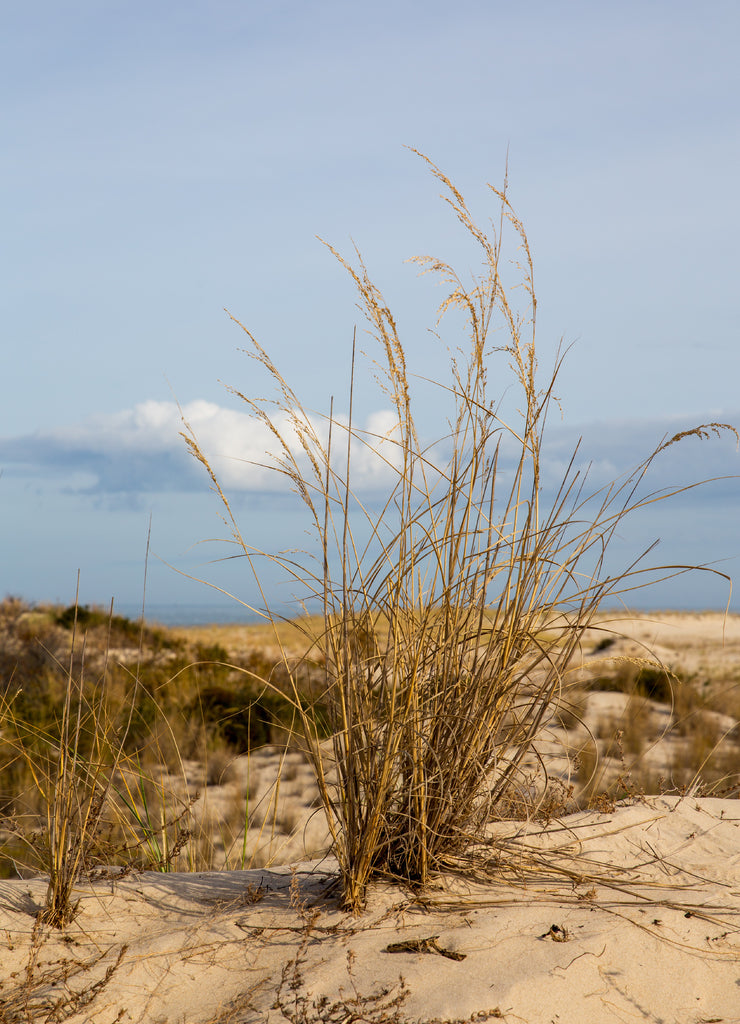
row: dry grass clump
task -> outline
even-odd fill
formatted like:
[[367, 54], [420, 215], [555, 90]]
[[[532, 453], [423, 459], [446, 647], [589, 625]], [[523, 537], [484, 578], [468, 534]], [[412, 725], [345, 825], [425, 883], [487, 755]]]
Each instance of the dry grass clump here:
[[99, 678], [93, 682], [94, 700], [88, 700], [85, 685], [85, 658], [84, 641], [77, 646], [77, 618], [73, 616], [70, 623], [71, 633], [68, 663], [54, 723], [43, 722], [38, 715], [20, 717], [13, 702], [23, 695], [21, 689], [9, 695], [7, 686], [0, 693], [0, 722], [3, 734], [3, 754], [10, 757], [10, 767], [20, 765], [30, 778], [45, 812], [44, 827], [34, 835], [17, 828], [18, 819], [12, 820], [18, 838], [37, 856], [50, 875], [43, 921], [55, 927], [63, 927], [74, 915], [72, 892], [75, 881], [95, 848], [112, 781], [121, 753], [111, 711], [111, 702]]
[[[392, 425], [382, 436], [358, 429], [354, 414], [354, 385], [350, 385], [348, 417], [310, 414], [259, 343], [245, 327], [251, 354], [275, 385], [276, 397], [267, 402], [234, 391], [273, 435], [276, 453], [272, 464], [303, 500], [320, 550], [318, 563], [271, 555], [323, 610], [321, 630], [307, 630], [307, 641], [324, 654], [324, 693], [338, 782], [329, 785], [314, 707], [294, 692], [340, 865], [345, 904], [356, 909], [362, 905], [366, 884], [376, 874], [425, 884], [434, 870], [464, 862], [490, 822], [518, 801], [530, 809], [547, 785], [547, 765], [539, 761], [540, 786], [531, 785], [540, 734], [562, 692], [570, 661], [603, 599], [637, 587], [646, 578], [635, 565], [615, 573], [606, 568], [605, 553], [625, 515], [668, 494], [647, 494], [643, 486], [653, 460], [667, 447], [688, 437], [704, 438], [732, 427], [709, 423], [664, 440], [630, 475], [591, 494], [575, 453], [558, 487], [547, 489], [543, 480], [542, 445], [559, 365], [542, 382], [535, 353], [535, 298], [531, 255], [526, 235], [504, 189], [490, 188], [499, 205], [498, 223], [488, 235], [474, 220], [461, 194], [440, 170], [427, 160], [447, 203], [474, 246], [483, 269], [466, 283], [449, 264], [430, 256], [416, 259], [421, 272], [433, 274], [446, 289], [436, 323], [450, 317], [468, 340], [451, 344], [450, 380], [436, 384], [413, 379], [395, 319], [357, 252], [354, 264], [329, 247], [353, 280], [379, 356], [374, 364], [382, 391], [393, 410]], [[414, 387], [437, 387], [437, 405], [448, 404], [445, 436], [427, 442], [415, 418]], [[382, 501], [365, 501], [353, 486], [355, 462], [370, 459], [390, 483]], [[501, 246], [508, 231], [518, 247], [521, 292], [530, 303], [523, 314], [511, 305]], [[204, 464], [232, 522], [235, 539], [259, 581], [256, 552], [244, 541], [206, 455], [186, 423], [184, 435], [192, 453]], [[506, 386], [492, 373], [497, 361], [511, 376]], [[279, 644], [279, 623], [267, 612]]]
[[[79, 875], [101, 866], [141, 867], [165, 871], [249, 866], [256, 858], [265, 865], [287, 841], [284, 831], [289, 815], [274, 793], [279, 783], [250, 767], [250, 752], [288, 732], [296, 716], [292, 704], [265, 680], [280, 680], [280, 670], [254, 650], [231, 662], [225, 649], [189, 644], [163, 630], [154, 630], [110, 614], [107, 634], [100, 629], [101, 613], [79, 606], [79, 621], [64, 608], [32, 608], [12, 597], [0, 603], [0, 649], [3, 659], [0, 692], [0, 875], [13, 878], [41, 870], [50, 873], [48, 921], [63, 926], [74, 912], [72, 889]], [[299, 772], [291, 761], [289, 771], [295, 780]]]

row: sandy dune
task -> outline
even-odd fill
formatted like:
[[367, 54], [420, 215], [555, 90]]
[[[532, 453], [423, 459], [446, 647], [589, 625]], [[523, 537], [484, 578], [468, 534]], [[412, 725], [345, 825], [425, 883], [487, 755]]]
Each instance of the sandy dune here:
[[[584, 812], [570, 817], [543, 836], [518, 837], [523, 858], [528, 848], [545, 852], [554, 869], [525, 879], [479, 882], [449, 877], [423, 897], [382, 884], [371, 889], [367, 912], [358, 918], [341, 912], [328, 890], [334, 865], [328, 860], [269, 870], [191, 874], [142, 874], [81, 884], [79, 915], [62, 935], [34, 926], [45, 890], [45, 879], [0, 882], [0, 999], [5, 1021], [68, 1020], [75, 1022], [324, 1021], [432, 1021], [496, 1019], [537, 1024], [647, 1020], [668, 1023], [740, 1021], [740, 805], [737, 801], [660, 797], [617, 808], [611, 815]], [[496, 826], [502, 835], [520, 827], [512, 824]], [[74, 992], [85, 1003], [74, 1012]], [[565, 865], [572, 878], [557, 872]]]
[[[495, 1020], [532, 1024], [652, 1021], [656, 1024], [740, 1023], [740, 801], [667, 795], [634, 799], [606, 813], [578, 812], [550, 825], [546, 833], [513, 821], [491, 826], [493, 838], [509, 845], [496, 871], [484, 879], [445, 877], [423, 895], [380, 883], [370, 890], [366, 913], [354, 918], [340, 910], [332, 887], [336, 866], [330, 858], [306, 860], [326, 846], [326, 829], [316, 814], [316, 790], [303, 757], [266, 748], [254, 753], [251, 765], [232, 767], [237, 796], [243, 767], [267, 794], [279, 770], [285, 771], [279, 819], [302, 824], [294, 834], [270, 842], [269, 854], [285, 865], [198, 873], [111, 872], [78, 885], [79, 913], [61, 934], [36, 923], [46, 890], [45, 877], [0, 882], [0, 1024], [26, 1022], [193, 1024], [218, 1021], [353, 1024]], [[610, 657], [637, 657], [646, 646], [671, 668], [731, 689], [740, 675], [740, 617], [673, 613], [625, 618], [604, 625], [627, 635], [607, 651]], [[210, 814], [226, 814], [229, 789], [209, 786]], [[625, 702], [623, 693], [592, 694], [601, 715], [609, 701]], [[606, 634], [594, 629], [587, 640], [586, 660]], [[233, 627], [233, 643], [249, 643], [241, 627]]]

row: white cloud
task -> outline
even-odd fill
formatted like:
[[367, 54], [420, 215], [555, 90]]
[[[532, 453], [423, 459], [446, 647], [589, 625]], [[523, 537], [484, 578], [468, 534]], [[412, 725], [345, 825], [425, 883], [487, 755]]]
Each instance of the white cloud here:
[[[190, 455], [180, 432], [192, 433], [225, 490], [258, 491], [287, 490], [291, 484], [271, 467], [281, 453], [279, 443], [267, 424], [244, 411], [225, 408], [209, 401], [195, 400], [180, 407], [174, 402], [148, 400], [128, 410], [96, 415], [80, 423], [21, 437], [0, 439], [0, 461], [18, 473], [32, 475], [57, 471], [65, 476], [67, 489], [99, 492], [189, 490], [206, 487], [206, 473]], [[360, 491], [387, 485], [394, 477], [388, 466], [398, 465], [398, 456], [390, 437], [395, 423], [392, 412], [383, 410], [372, 413], [358, 433], [367, 435], [368, 445], [357, 439], [352, 442], [352, 485]], [[310, 463], [286, 414], [275, 415], [273, 423], [293, 451], [300, 471], [310, 475]], [[306, 422], [318, 441], [326, 443], [328, 423], [317, 416]], [[338, 417], [333, 442], [335, 452], [345, 452], [346, 434], [341, 428], [347, 422]], [[336, 466], [344, 463], [337, 453]]]
[[[145, 401], [137, 406], [48, 431], [0, 440], [3, 500], [21, 524], [37, 523], [22, 567], [17, 570], [19, 580], [37, 558], [37, 535], [49, 530], [36, 522], [42, 513], [56, 522], [73, 508], [74, 530], [87, 541], [94, 531], [106, 536], [107, 551], [117, 550], [122, 529], [141, 529], [141, 509], [155, 507], [177, 516], [177, 527], [167, 522], [166, 536], [182, 533], [202, 512], [210, 484], [204, 470], [189, 453], [180, 433], [184, 426], [175, 402]], [[249, 497], [250, 529], [261, 536], [275, 529], [276, 547], [292, 546], [303, 528], [286, 481], [263, 465], [277, 448], [270, 430], [243, 410], [197, 399], [181, 408], [229, 497]], [[650, 506], [621, 525], [612, 550], [612, 563], [621, 569], [660, 537], [663, 543], [650, 561], [654, 563], [699, 563], [729, 557], [719, 568], [734, 572], [738, 556], [738, 514], [740, 510], [740, 480], [730, 479], [687, 492], [679, 501]], [[560, 485], [579, 437], [583, 438], [576, 462], [577, 469], [588, 472], [585, 496], [637, 466], [662, 440], [701, 421], [701, 417], [682, 422], [674, 420], [591, 424], [577, 430], [552, 422], [542, 457], [543, 505]], [[659, 454], [641, 492], [740, 473], [740, 458], [733, 438], [701, 440], [691, 437]], [[367, 445], [355, 439], [351, 450], [352, 487], [366, 504], [385, 499], [399, 467], [398, 451], [393, 442], [394, 416], [390, 410], [377, 410], [364, 419]], [[686, 583], [666, 585], [662, 604], [715, 604], [725, 599], [721, 581], [699, 576]], [[503, 492], [510, 482], [516, 451], [509, 438], [502, 447], [498, 483]], [[338, 417], [332, 440], [337, 470], [342, 471], [346, 457], [346, 421]], [[321, 438], [327, 433], [327, 422], [318, 417], [310, 424]], [[277, 423], [288, 439], [295, 440], [291, 425], [282, 417]], [[433, 453], [441, 463], [450, 443], [442, 441]], [[297, 449], [301, 470], [308, 470], [307, 458]], [[95, 517], [95, 507], [102, 504], [106, 514]]]
[[[290, 490], [290, 482], [272, 467], [281, 449], [269, 426], [246, 411], [198, 399], [179, 407], [175, 402], [147, 400], [130, 409], [95, 416], [79, 423], [20, 437], [0, 439], [0, 466], [13, 475], [62, 477], [64, 489], [79, 493], [112, 494], [202, 490], [208, 486], [205, 471], [189, 453], [181, 434], [188, 424], [225, 491], [260, 493]], [[673, 420], [592, 424], [577, 430], [553, 423], [547, 433], [541, 465], [544, 493], [554, 493], [561, 483], [574, 450], [581, 439], [575, 464], [582, 474], [588, 471], [586, 490], [589, 494], [636, 467], [662, 440], [701, 421]], [[740, 472], [740, 461], [733, 436], [703, 440], [692, 436], [662, 452], [651, 467], [642, 491], [686, 485], [705, 478], [729, 476]], [[373, 411], [353, 438], [351, 450], [351, 487], [361, 493], [385, 491], [396, 481], [402, 458], [393, 436], [398, 427], [392, 410]], [[309, 480], [312, 469], [289, 418], [280, 412], [274, 416], [275, 426], [292, 449], [300, 472]], [[346, 460], [346, 418], [337, 415], [332, 438], [333, 464], [341, 480]], [[505, 487], [507, 469], [516, 457], [515, 444], [508, 437], [502, 447], [499, 469]], [[320, 443], [326, 444], [329, 423], [317, 415], [305, 424]], [[714, 494], [738, 494], [737, 480], [714, 485]], [[434, 452], [443, 460], [446, 441]]]

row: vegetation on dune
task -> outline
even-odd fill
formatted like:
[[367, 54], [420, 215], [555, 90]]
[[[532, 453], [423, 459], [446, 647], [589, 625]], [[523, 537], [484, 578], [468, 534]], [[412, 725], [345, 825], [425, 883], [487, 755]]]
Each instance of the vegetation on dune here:
[[[183, 436], [220, 496], [237, 545], [259, 584], [259, 556], [276, 562], [323, 614], [291, 624], [264, 611], [275, 657], [257, 649], [235, 653], [85, 606], [32, 608], [11, 597], [0, 604], [0, 866], [8, 875], [36, 867], [51, 874], [45, 920], [60, 927], [74, 914], [73, 885], [80, 873], [96, 865], [211, 868], [222, 818], [196, 832], [190, 762], [196, 763], [204, 789], [230, 780], [234, 763], [246, 754], [247, 776], [233, 794], [234, 829], [220, 835], [221, 865], [248, 867], [263, 836], [295, 828], [294, 814], [280, 809], [277, 791], [299, 771], [286, 752], [291, 744], [308, 758], [340, 868], [343, 903], [354, 912], [362, 908], [368, 883], [378, 876], [424, 886], [436, 871], [501, 864], [507, 856], [503, 839], [491, 850], [491, 823], [511, 816], [549, 818], [570, 805], [573, 757], [581, 790], [592, 803], [639, 790], [636, 761], [667, 734], [656, 730], [655, 705], [668, 702], [670, 725], [682, 737], [670, 785], [695, 786], [702, 772], [724, 773], [736, 793], [739, 773], [717, 750], [737, 754], [736, 734], [710, 705], [675, 696], [677, 677], [650, 659], [612, 659], [613, 634], [600, 644], [601, 664], [584, 680], [581, 652], [601, 606], [687, 567], [645, 568], [642, 558], [616, 571], [607, 553], [622, 524], [634, 511], [679, 492], [649, 491], [650, 468], [666, 448], [692, 438], [701, 440], [734, 428], [707, 423], [664, 439], [630, 474], [593, 490], [576, 451], [554, 486], [543, 462], [543, 446], [560, 363], [542, 377], [535, 349], [536, 303], [529, 241], [504, 189], [491, 188], [499, 218], [488, 233], [479, 227], [455, 185], [427, 159], [443, 197], [477, 252], [481, 270], [466, 281], [441, 259], [421, 257], [416, 265], [445, 286], [434, 333], [439, 337], [452, 321], [450, 377], [438, 383], [413, 377], [395, 319], [357, 252], [353, 263], [329, 247], [353, 281], [376, 348], [373, 368], [393, 415], [382, 434], [359, 429], [354, 411], [356, 350], [353, 345], [348, 416], [309, 413], [259, 342], [245, 329], [252, 354], [277, 392], [269, 401], [236, 392], [275, 438], [271, 467], [300, 495], [318, 546], [318, 560], [256, 551], [245, 540], [206, 454], [185, 423]], [[433, 388], [448, 417], [443, 436], [427, 440], [416, 417], [415, 388]], [[264, 743], [280, 743], [278, 775], [265, 788], [253, 768]], [[594, 688], [622, 699], [622, 720], [604, 722], [590, 715]], [[370, 500], [355, 485], [358, 462], [388, 487]], [[519, 280], [512, 281], [502, 253], [510, 237], [517, 246]], [[559, 770], [545, 744], [560, 728], [566, 770]], [[516, 285], [527, 302], [522, 313], [509, 300]], [[605, 777], [597, 760], [617, 768]]]
[[33, 870], [51, 870], [54, 893], [48, 919], [62, 924], [71, 910], [69, 888], [79, 872], [99, 865], [142, 866], [163, 869], [212, 867], [222, 862], [241, 867], [251, 862], [254, 852], [246, 847], [246, 834], [258, 820], [257, 833], [269, 835], [280, 824], [269, 788], [257, 800], [256, 771], [250, 788], [237, 786], [230, 818], [215, 831], [194, 817], [193, 802], [208, 786], [223, 781], [232, 765], [264, 744], [279, 743], [298, 732], [292, 702], [279, 694], [286, 682], [284, 670], [256, 650], [232, 657], [221, 647], [188, 642], [174, 632], [80, 606], [77, 620], [71, 610], [51, 606], [33, 607], [9, 597], [0, 603], [0, 781], [0, 875], [13, 877]]
[[[436, 869], [469, 863], [491, 821], [516, 809], [531, 814], [548, 799], [548, 770], [536, 747], [567, 684], [570, 663], [602, 602], [640, 587], [650, 577], [640, 561], [614, 572], [606, 561], [607, 550], [626, 516], [671, 494], [648, 492], [650, 467], [665, 449], [688, 438], [702, 439], [734, 428], [718, 423], [704, 424], [665, 439], [629, 475], [591, 492], [576, 451], [556, 487], [546, 486], [542, 450], [560, 362], [549, 376], [539, 374], [535, 345], [536, 304], [531, 254], [525, 231], [504, 190], [489, 186], [498, 204], [498, 220], [489, 233], [479, 227], [452, 181], [424, 157], [447, 203], [476, 250], [481, 271], [466, 281], [442, 259], [419, 257], [417, 266], [445, 286], [434, 333], [454, 319], [449, 380], [433, 384], [449, 413], [445, 436], [427, 441], [415, 417], [414, 389], [422, 383], [412, 375], [396, 321], [357, 251], [353, 263], [328, 246], [353, 281], [378, 356], [372, 360], [384, 397], [392, 407], [392, 426], [381, 436], [358, 428], [354, 414], [354, 350], [348, 417], [310, 413], [257, 339], [243, 325], [251, 353], [275, 387], [268, 401], [232, 389], [273, 435], [275, 451], [271, 466], [303, 500], [321, 554], [317, 563], [270, 555], [323, 609], [322, 629], [306, 639], [325, 654], [325, 690], [338, 784], [326, 782], [327, 751], [319, 740], [313, 709], [296, 699], [340, 865], [345, 905], [359, 909], [369, 880], [378, 875], [424, 884]], [[223, 501], [235, 541], [259, 580], [259, 555], [244, 538], [206, 454], [186, 423], [183, 436]], [[354, 465], [372, 459], [391, 481], [381, 502], [366, 502], [354, 487]], [[502, 246], [508, 232], [517, 246], [520, 291], [529, 303], [522, 313], [512, 305]]]

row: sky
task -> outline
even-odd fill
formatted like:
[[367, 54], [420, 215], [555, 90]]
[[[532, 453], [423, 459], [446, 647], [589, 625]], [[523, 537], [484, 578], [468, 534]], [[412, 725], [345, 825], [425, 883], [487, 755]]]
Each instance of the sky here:
[[[320, 238], [351, 259], [355, 244], [396, 318], [413, 374], [442, 381], [449, 378], [448, 354], [461, 340], [431, 335], [440, 294], [408, 259], [428, 253], [475, 272], [478, 259], [416, 148], [450, 176], [480, 223], [496, 222], [497, 208], [488, 184], [503, 186], [527, 231], [534, 264], [539, 362], [546, 377], [561, 345], [567, 349], [547, 438], [554, 465], [578, 440], [598, 482], [638, 464], [665, 437], [707, 421], [740, 424], [740, 251], [740, 66], [736, 58], [740, 11], [737, 2], [505, 3], [494, 0], [378, 0], [370, 6], [331, 0], [211, 0], [70, 0], [66, 3], [28, 1], [5, 9], [0, 40], [2, 233], [0, 459], [0, 592], [36, 602], [73, 600], [79, 570], [81, 601], [129, 608], [224, 603], [204, 579], [250, 603], [257, 600], [249, 572], [218, 539], [229, 535], [208, 479], [180, 438], [183, 412], [216, 465], [246, 539], [267, 551], [312, 544], [302, 509], [269, 473], [246, 465], [270, 445], [228, 385], [250, 398], [269, 397], [269, 382], [243, 351], [249, 340], [225, 310], [249, 328], [311, 410], [346, 409], [353, 328], [369, 351], [351, 280]], [[726, 478], [639, 513], [616, 538], [618, 558], [659, 542], [651, 561], [711, 565], [740, 576], [740, 485]], [[740, 473], [734, 438], [693, 438], [662, 460], [654, 483], [665, 488]], [[633, 597], [637, 607], [724, 608], [730, 594], [726, 580], [705, 572], [682, 576]], [[389, 404], [362, 361], [356, 386], [364, 423], [382, 422]], [[445, 427], [434, 391], [418, 385], [418, 415], [430, 437]], [[269, 600], [291, 602], [291, 585], [268, 571]], [[511, 393], [505, 364], [491, 373], [491, 392]], [[370, 468], [360, 483], [376, 496], [383, 482]]]

